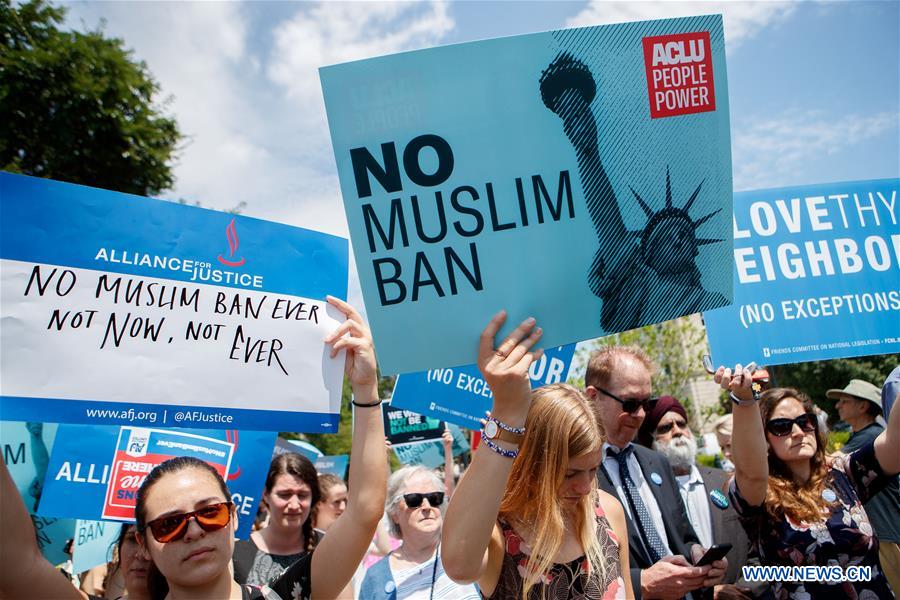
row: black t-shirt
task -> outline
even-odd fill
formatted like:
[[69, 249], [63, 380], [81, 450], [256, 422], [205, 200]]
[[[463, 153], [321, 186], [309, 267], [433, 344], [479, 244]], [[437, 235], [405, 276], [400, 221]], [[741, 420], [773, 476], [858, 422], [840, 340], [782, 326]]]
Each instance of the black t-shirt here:
[[311, 564], [312, 552], [303, 556], [284, 571], [281, 576], [267, 586], [242, 586], [243, 600], [310, 600], [311, 594]]

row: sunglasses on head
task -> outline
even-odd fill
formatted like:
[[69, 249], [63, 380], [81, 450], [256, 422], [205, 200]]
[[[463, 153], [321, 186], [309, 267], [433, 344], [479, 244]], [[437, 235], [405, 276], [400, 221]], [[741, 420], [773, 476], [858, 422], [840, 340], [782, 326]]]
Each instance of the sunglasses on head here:
[[682, 430], [687, 430], [687, 422], [684, 420], [676, 420], [658, 426], [655, 432], [658, 435], [662, 435], [666, 434], [672, 430], [674, 425], [676, 425]]
[[233, 502], [221, 502], [208, 505], [192, 512], [172, 514], [155, 519], [147, 523], [147, 527], [151, 530], [153, 536], [158, 542], [163, 543], [173, 542], [182, 539], [187, 531], [190, 518], [195, 518], [198, 524], [204, 531], [209, 532], [220, 530], [230, 523]]
[[444, 492], [433, 492], [429, 493], [408, 493], [403, 495], [404, 500], [409, 508], [417, 508], [422, 505], [423, 499], [427, 499], [431, 507], [438, 507], [443, 503], [444, 497]]
[[802, 431], [807, 433], [815, 431], [817, 426], [817, 418], [815, 413], [805, 413], [793, 419], [785, 418], [778, 418], [767, 421], [766, 426], [766, 430], [774, 436], [781, 437], [789, 435], [792, 431], [795, 423], [800, 427]]
[[624, 411], [630, 414], [635, 414], [642, 406], [646, 412], [652, 411], [658, 401], [658, 397], [652, 397], [641, 399], [623, 399], [601, 388], [594, 386], [598, 391], [615, 400], [621, 404]]

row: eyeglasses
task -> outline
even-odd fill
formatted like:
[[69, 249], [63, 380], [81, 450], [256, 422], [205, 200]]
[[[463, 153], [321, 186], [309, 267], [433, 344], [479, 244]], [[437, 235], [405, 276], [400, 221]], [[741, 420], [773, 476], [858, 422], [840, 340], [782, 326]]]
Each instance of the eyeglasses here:
[[676, 424], [680, 430], [687, 430], [687, 422], [684, 420], [678, 420], [676, 421], [671, 421], [665, 424], [659, 425], [655, 432], [658, 435], [664, 435], [671, 431]]
[[797, 424], [803, 432], [812, 432], [816, 430], [817, 426], [817, 418], [815, 413], [806, 413], [793, 419], [783, 418], [772, 419], [766, 422], [766, 430], [773, 435], [779, 437], [783, 437], [788, 435], [792, 432], [794, 424]]
[[658, 401], [658, 397], [650, 397], [642, 399], [629, 399], [625, 400], [599, 387], [593, 386], [600, 392], [619, 402], [622, 406], [624, 411], [630, 414], [633, 414], [643, 407], [647, 413], [652, 410]]
[[403, 495], [404, 500], [409, 508], [417, 508], [422, 505], [423, 499], [427, 499], [431, 507], [437, 507], [444, 503], [444, 492], [432, 492], [430, 493], [408, 493]]
[[147, 527], [151, 530], [153, 536], [159, 543], [168, 543], [182, 539], [187, 531], [189, 520], [195, 518], [199, 526], [205, 531], [210, 532], [222, 529], [230, 522], [233, 502], [222, 502], [221, 503], [211, 504], [192, 512], [174, 514], [161, 517], [147, 523]]

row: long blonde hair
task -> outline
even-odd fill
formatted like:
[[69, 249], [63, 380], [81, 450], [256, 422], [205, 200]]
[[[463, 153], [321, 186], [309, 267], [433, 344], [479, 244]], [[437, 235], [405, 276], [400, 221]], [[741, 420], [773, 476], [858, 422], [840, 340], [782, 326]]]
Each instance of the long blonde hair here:
[[[531, 544], [533, 551], [527, 560], [522, 595], [523, 600], [540, 576], [552, 566], [554, 557], [562, 544], [566, 529], [559, 493], [570, 460], [601, 449], [605, 434], [595, 418], [582, 392], [568, 384], [553, 384], [532, 391], [531, 404], [526, 420], [526, 432], [517, 457], [514, 461], [499, 511], [500, 517], [507, 521], [516, 520], [531, 527], [533, 538]], [[605, 577], [605, 562], [596, 532], [595, 507], [598, 503], [597, 484], [594, 478], [591, 493], [580, 500], [575, 508], [575, 533], [584, 550], [592, 575], [597, 573], [602, 581]]]

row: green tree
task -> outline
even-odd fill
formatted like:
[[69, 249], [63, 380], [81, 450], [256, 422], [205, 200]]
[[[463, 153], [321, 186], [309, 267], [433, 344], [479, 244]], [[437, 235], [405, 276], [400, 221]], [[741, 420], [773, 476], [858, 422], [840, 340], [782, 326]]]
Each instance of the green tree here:
[[66, 10], [37, 0], [18, 5], [9, 0], [0, 0], [0, 115], [0, 169], [142, 195], [155, 195], [173, 185], [171, 165], [181, 135], [174, 119], [166, 115], [154, 100], [159, 88], [143, 61], [136, 61], [121, 39], [108, 39], [99, 29], [83, 33], [59, 29]]

